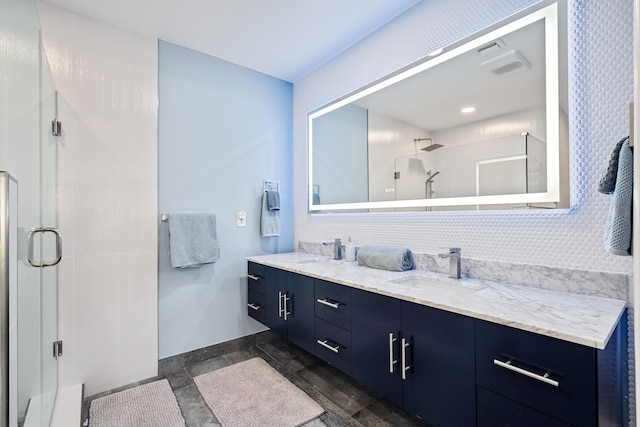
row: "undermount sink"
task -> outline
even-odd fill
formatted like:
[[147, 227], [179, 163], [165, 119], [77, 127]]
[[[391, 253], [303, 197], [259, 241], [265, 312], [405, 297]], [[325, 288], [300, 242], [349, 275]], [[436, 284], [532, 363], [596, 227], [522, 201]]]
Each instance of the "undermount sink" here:
[[461, 281], [455, 279], [445, 278], [440, 279], [432, 277], [417, 275], [412, 275], [388, 281], [391, 283], [410, 289], [416, 289], [423, 290], [450, 296], [462, 296], [476, 292], [485, 288], [484, 286], [480, 284]]

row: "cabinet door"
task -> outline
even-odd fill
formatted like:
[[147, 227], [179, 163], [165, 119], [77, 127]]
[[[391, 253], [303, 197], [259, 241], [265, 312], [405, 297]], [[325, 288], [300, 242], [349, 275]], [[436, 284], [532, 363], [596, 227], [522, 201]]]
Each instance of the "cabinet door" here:
[[507, 426], [530, 427], [570, 427], [571, 425], [555, 418], [551, 417], [519, 403], [479, 387], [477, 389], [477, 427], [484, 427]]
[[314, 279], [309, 277], [294, 273], [288, 272], [286, 277], [288, 298], [287, 307], [289, 313], [287, 316], [287, 324], [288, 338], [291, 342], [308, 351], [314, 354], [315, 344], [314, 305]]
[[287, 324], [281, 309], [283, 300], [280, 296], [287, 292], [286, 272], [272, 267], [265, 266], [263, 270], [265, 287], [265, 307], [266, 309], [265, 324], [276, 333], [286, 338], [287, 336]]
[[452, 313], [412, 303], [402, 302], [402, 323], [403, 335], [410, 345], [405, 348], [407, 363], [410, 367], [403, 385], [403, 397], [404, 407], [410, 412], [417, 415], [434, 426], [472, 426], [476, 424], [475, 365], [475, 332], [473, 319]]
[[[402, 381], [399, 371], [400, 367], [398, 362], [392, 363], [399, 360], [399, 346], [401, 319], [401, 301], [393, 298], [356, 289], [352, 289], [351, 297], [352, 305], [352, 376], [357, 380], [383, 395], [398, 405], [402, 405]], [[390, 347], [390, 333], [397, 341], [392, 341]]]

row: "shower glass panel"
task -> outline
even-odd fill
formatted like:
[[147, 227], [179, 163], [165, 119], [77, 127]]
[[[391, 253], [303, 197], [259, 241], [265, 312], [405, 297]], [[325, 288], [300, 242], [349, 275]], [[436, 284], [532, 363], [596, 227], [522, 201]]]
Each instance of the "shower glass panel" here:
[[[446, 146], [429, 152], [419, 151], [411, 155], [396, 157], [394, 161], [394, 186], [387, 200], [410, 200], [495, 195], [538, 193], [547, 192], [546, 144], [526, 131], [521, 134], [511, 135], [473, 143]], [[556, 204], [519, 204], [453, 207], [457, 210], [468, 209], [496, 209], [553, 208]], [[430, 208], [403, 208], [402, 211], [451, 210], [452, 207], [434, 207]]]
[[[9, 396], [11, 409], [9, 416], [13, 425], [38, 426], [49, 426], [58, 384], [57, 360], [52, 355], [53, 342], [57, 340], [57, 267], [38, 268], [31, 266], [27, 258], [29, 231], [41, 227], [57, 227], [57, 153], [55, 139], [51, 134], [51, 122], [55, 116], [56, 98], [53, 80], [43, 49], [35, 0], [0, 0], [0, 75], [0, 169], [8, 172], [18, 181], [17, 328], [17, 364], [17, 390], [10, 390]], [[41, 234], [33, 239], [33, 259], [48, 260], [54, 258], [54, 247], [50, 237]]]

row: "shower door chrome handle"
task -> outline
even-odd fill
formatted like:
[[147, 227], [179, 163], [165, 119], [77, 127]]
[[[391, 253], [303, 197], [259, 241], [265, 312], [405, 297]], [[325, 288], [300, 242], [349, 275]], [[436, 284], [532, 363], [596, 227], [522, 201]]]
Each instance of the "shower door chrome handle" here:
[[[28, 260], [29, 264], [35, 267], [41, 268], [55, 266], [61, 261], [62, 255], [62, 238], [58, 229], [50, 227], [40, 227], [31, 230], [28, 236]], [[34, 236], [39, 233], [45, 233], [48, 232], [55, 234], [56, 244], [56, 257], [51, 261], [46, 262], [41, 260], [39, 262], [34, 259]]]

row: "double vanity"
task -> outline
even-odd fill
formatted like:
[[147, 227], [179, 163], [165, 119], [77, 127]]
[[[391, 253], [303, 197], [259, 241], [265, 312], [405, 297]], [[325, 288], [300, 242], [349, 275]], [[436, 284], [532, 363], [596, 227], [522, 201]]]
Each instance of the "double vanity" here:
[[332, 365], [436, 427], [513, 425], [524, 426], [623, 426], [625, 398], [626, 328], [625, 301], [466, 278], [455, 280], [443, 274], [420, 270], [393, 272], [358, 266], [356, 262], [348, 262], [311, 254], [298, 252], [248, 257], [248, 314], [280, 335]]

